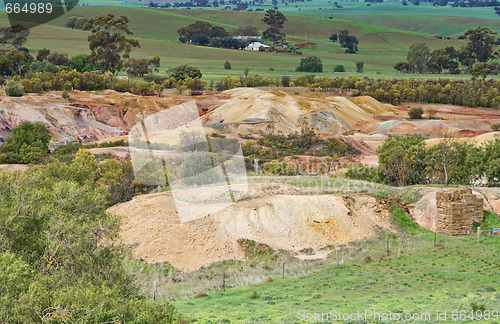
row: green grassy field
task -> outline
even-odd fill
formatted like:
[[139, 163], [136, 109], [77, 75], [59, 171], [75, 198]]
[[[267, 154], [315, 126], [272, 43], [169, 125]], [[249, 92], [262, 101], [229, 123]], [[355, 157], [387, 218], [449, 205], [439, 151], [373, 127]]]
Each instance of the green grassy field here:
[[[250, 67], [250, 75], [277, 77], [286, 75], [294, 77], [300, 74], [294, 71], [301, 58], [310, 55], [319, 56], [323, 61], [324, 71], [321, 75], [332, 77], [337, 76], [347, 76], [355, 74], [355, 65], [359, 60], [365, 63], [365, 73], [361, 75], [376, 78], [405, 78], [409, 77], [440, 78], [444, 75], [400, 75], [393, 68], [394, 63], [405, 60], [407, 51], [411, 44], [417, 42], [426, 42], [431, 49], [452, 45], [458, 47], [462, 46], [464, 42], [449, 40], [439, 40], [425, 34], [363, 23], [338, 19], [332, 20], [318, 16], [290, 14], [284, 30], [290, 42], [312, 41], [317, 43], [317, 49], [305, 49], [302, 56], [290, 54], [262, 53], [201, 47], [178, 42], [176, 30], [197, 20], [206, 20], [230, 30], [237, 27], [253, 25], [264, 31], [265, 26], [260, 20], [264, 13], [210, 11], [206, 10], [171, 10], [130, 7], [106, 6], [76, 7], [70, 14], [80, 16], [92, 17], [98, 14], [110, 12], [116, 15], [125, 14], [130, 18], [130, 26], [142, 47], [133, 51], [132, 57], [151, 57], [156, 55], [161, 57], [161, 74], [168, 68], [181, 63], [187, 63], [200, 67], [206, 79], [210, 80], [219, 79], [225, 75], [243, 76], [243, 68]], [[63, 27], [68, 16], [63, 16], [47, 24], [32, 29], [27, 45], [30, 50], [35, 51], [44, 47], [71, 55], [89, 52], [87, 41], [88, 33], [80, 30], [73, 30]], [[341, 29], [347, 29], [358, 36], [360, 42], [358, 55], [346, 54], [339, 44], [330, 42], [327, 37]], [[347, 73], [333, 73], [333, 67], [339, 64], [345, 65]], [[232, 70], [224, 70], [223, 65], [226, 60], [231, 61]], [[3, 12], [0, 16], [0, 26], [8, 23]], [[451, 76], [462, 79], [469, 76]]]
[[416, 31], [435, 35], [448, 36], [459, 36], [464, 30], [480, 26], [489, 28], [500, 33], [500, 26], [499, 17], [491, 7], [479, 8], [454, 8], [450, 6], [442, 7], [435, 7], [429, 3], [423, 3], [418, 6], [410, 5], [404, 6], [399, 2], [386, 2], [382, 4], [372, 4], [368, 8], [364, 2], [339, 1], [339, 5], [344, 8], [335, 8], [329, 0], [300, 3], [297, 8], [293, 6], [278, 6], [281, 11], [293, 13], [298, 12], [302, 15], [311, 15], [327, 18], [331, 17], [361, 22], [411, 31]]
[[[411, 5], [403, 6], [400, 1], [386, 2], [369, 6], [365, 2], [345, 1], [337, 1], [342, 8], [335, 7], [332, 0], [315, 0], [288, 4], [278, 3], [278, 9], [288, 15], [298, 15], [312, 17], [342, 19], [405, 30], [445, 36], [458, 36], [468, 29], [480, 26], [489, 28], [500, 33], [499, 17], [495, 13], [492, 7], [463, 8], [459, 7], [455, 8], [448, 6], [434, 6], [430, 3], [422, 3], [418, 6]], [[144, 7], [149, 3], [136, 0], [86, 0], [79, 3], [92, 6], [115, 5], [131, 7]], [[248, 7], [253, 10], [260, 8], [266, 10], [273, 7], [272, 1], [264, 1], [263, 5]], [[204, 10], [216, 10], [220, 8], [213, 8], [205, 7]], [[200, 8], [193, 7], [193, 12]], [[0, 8], [4, 8], [2, 3]]]
[[[369, 310], [381, 313], [395, 312], [404, 318], [405, 314], [420, 314], [419, 323], [436, 323], [437, 313], [447, 312], [447, 322], [451, 322], [453, 311], [464, 311], [468, 315], [476, 308], [492, 311], [500, 311], [500, 294], [498, 290], [500, 274], [497, 261], [500, 250], [500, 238], [484, 238], [481, 243], [476, 242], [474, 237], [451, 238], [438, 236], [438, 245], [434, 246], [432, 233], [421, 232], [419, 236], [411, 238], [391, 238], [388, 257], [385, 237], [369, 242], [360, 242], [337, 254], [341, 264], [337, 266], [335, 252], [327, 261], [313, 267], [312, 274], [281, 278], [279, 271], [268, 270], [274, 281], [249, 286], [229, 289], [225, 291], [199, 291], [209, 294], [204, 298], [190, 298], [178, 299], [174, 304], [179, 313], [197, 323], [299, 323], [307, 314], [336, 312], [347, 313]], [[499, 321], [466, 319], [461, 323], [498, 323]], [[367, 319], [366, 321], [343, 321], [347, 323], [381, 323], [386, 322]], [[327, 323], [318, 319], [304, 321], [308, 323]], [[426, 316], [421, 314], [430, 314], [430, 321]]]
[[[429, 3], [422, 3], [418, 6], [411, 5], [403, 6], [400, 1], [386, 2], [369, 6], [365, 2], [345, 1], [337, 1], [342, 8], [336, 8], [331, 0], [315, 0], [288, 4], [278, 3], [278, 9], [289, 14], [296, 14], [314, 17], [343, 19], [412, 31], [445, 36], [459, 36], [464, 30], [479, 26], [488, 27], [500, 33], [499, 17], [495, 13], [492, 7], [463, 8], [459, 7], [441, 6], [436, 7]], [[136, 0], [85, 0], [79, 4], [92, 5], [144, 6], [148, 3]], [[272, 1], [264, 1], [263, 5], [248, 7], [253, 10], [258, 8], [266, 10], [273, 7]], [[212, 8], [203, 8], [207, 11]], [[192, 8], [194, 11], [199, 8]], [[0, 4], [1, 9], [4, 4]]]
[[[196, 323], [326, 323], [337, 322], [331, 316], [327, 322], [324, 314], [333, 315], [372, 312], [397, 314], [403, 318], [407, 314], [419, 316], [418, 320], [411, 321], [401, 320], [400, 323], [422, 323], [453, 322], [453, 316], [460, 316], [460, 311], [468, 317], [474, 309], [499, 313], [500, 303], [498, 256], [500, 252], [500, 236], [489, 238], [484, 232], [479, 243], [475, 235], [456, 237], [437, 235], [419, 226], [401, 209], [392, 203], [391, 212], [394, 224], [399, 230], [398, 236], [382, 232], [377, 237], [344, 245], [324, 247], [331, 254], [325, 259], [300, 261], [283, 251], [274, 251], [261, 255], [251, 255], [247, 261], [224, 261], [181, 276], [179, 272], [167, 278], [172, 268], [135, 262], [135, 271], [143, 284], [141, 290], [149, 297], [154, 282], [158, 282], [158, 297], [166, 299], [175, 298], [174, 304], [178, 313], [190, 321]], [[483, 230], [500, 226], [500, 219], [495, 213], [485, 212]], [[500, 316], [486, 320], [478, 318], [455, 321], [461, 323], [500, 323]], [[344, 323], [386, 323], [395, 321], [377, 320], [368, 317], [363, 320], [338, 320]], [[394, 193], [377, 188], [372, 194], [380, 198], [387, 198]], [[324, 188], [330, 187], [330, 183], [320, 183], [314, 182], [297, 184], [302, 186], [319, 185]], [[447, 313], [446, 321], [436, 319], [438, 314]], [[181, 278], [178, 283], [172, 283], [171, 277]], [[223, 290], [222, 277], [228, 289]], [[200, 294], [209, 295], [202, 298], [196, 298]], [[414, 187], [407, 187], [405, 191], [410, 192]], [[286, 270], [282, 278], [283, 263]], [[314, 319], [315, 314], [324, 319]]]

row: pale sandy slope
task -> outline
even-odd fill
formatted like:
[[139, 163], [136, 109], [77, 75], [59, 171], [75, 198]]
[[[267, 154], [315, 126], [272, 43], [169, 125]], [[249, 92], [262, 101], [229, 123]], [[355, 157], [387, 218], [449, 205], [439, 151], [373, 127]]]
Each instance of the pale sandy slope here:
[[[454, 141], [459, 142], [465, 142], [479, 146], [484, 144], [495, 139], [495, 138], [499, 138], [500, 140], [500, 132], [489, 132], [487, 133], [472, 137], [463, 137], [455, 138]], [[426, 140], [426, 146], [429, 147], [433, 146], [442, 142], [442, 138], [432, 138]]]
[[221, 106], [211, 111], [201, 118], [206, 125], [228, 124], [238, 127], [239, 131], [245, 130], [252, 132], [266, 127], [276, 131], [290, 132], [300, 130], [306, 120], [308, 125], [321, 133], [332, 134], [338, 134], [346, 131], [358, 129], [364, 123], [374, 123], [378, 121], [377, 116], [397, 116], [393, 106], [383, 104], [370, 97], [347, 98], [343, 97], [334, 97], [327, 94], [315, 93], [310, 93], [299, 95], [290, 95], [283, 91], [277, 90], [264, 90], [252, 88], [238, 88], [224, 92], [231, 95], [231, 99]]
[[364, 195], [332, 195], [310, 192], [288, 185], [275, 185], [256, 188], [257, 184], [250, 186], [247, 197], [223, 210], [210, 214], [193, 221], [181, 223], [170, 193], [161, 193], [138, 196], [131, 201], [111, 207], [108, 212], [122, 215], [121, 238], [124, 243], [134, 245], [133, 253], [135, 257], [151, 262], [168, 262], [177, 268], [190, 271], [214, 262], [229, 259], [242, 259], [244, 255], [236, 240], [243, 238], [267, 244], [273, 248], [297, 251], [306, 248], [318, 249], [325, 246], [343, 244], [375, 235], [381, 228], [395, 231], [385, 206], [372, 197]]

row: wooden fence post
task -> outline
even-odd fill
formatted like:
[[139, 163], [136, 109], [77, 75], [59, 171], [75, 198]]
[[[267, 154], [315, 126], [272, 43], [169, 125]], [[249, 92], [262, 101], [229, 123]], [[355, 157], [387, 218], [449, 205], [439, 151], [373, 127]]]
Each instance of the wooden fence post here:
[[481, 242], [481, 237], [480, 239], [481, 232], [481, 228], [482, 227], [478, 226], [477, 231], [477, 241], [480, 242]]
[[156, 282], [155, 280], [154, 285], [153, 300], [156, 301], [157, 297], [157, 280]]

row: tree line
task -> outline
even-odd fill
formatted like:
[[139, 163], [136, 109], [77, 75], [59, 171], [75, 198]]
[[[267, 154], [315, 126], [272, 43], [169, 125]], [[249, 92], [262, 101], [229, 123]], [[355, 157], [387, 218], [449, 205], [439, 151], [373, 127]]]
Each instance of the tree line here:
[[452, 74], [469, 73], [476, 77], [481, 77], [490, 74], [500, 74], [500, 63], [492, 61], [500, 56], [495, 47], [499, 44], [496, 37], [496, 33], [487, 28], [478, 27], [478, 28], [465, 31], [464, 38], [469, 42], [458, 50], [451, 46], [431, 51], [425, 43], [416, 43], [411, 45], [407, 55], [407, 61], [399, 62], [394, 65], [394, 69], [406, 73], [426, 73], [424, 72], [438, 73], [447, 72]]
[[350, 178], [384, 183], [399, 186], [423, 184], [440, 184], [500, 186], [500, 137], [479, 146], [455, 141], [452, 136], [444, 136], [439, 144], [426, 148], [424, 138], [418, 134], [411, 136], [389, 136], [377, 151], [379, 159], [379, 167], [360, 166], [349, 169], [346, 175]]
[[[253, 41], [251, 38], [243, 40], [233, 38], [230, 33], [220, 26], [215, 26], [208, 22], [200, 21], [194, 23], [180, 28], [176, 31], [179, 35], [179, 41], [183, 43], [191, 43], [197, 45], [233, 49], [240, 49], [244, 48]], [[265, 14], [263, 20], [269, 27], [263, 33], [263, 37], [274, 42], [283, 41], [286, 35], [281, 31], [287, 19], [281, 12], [273, 9], [268, 9]], [[259, 37], [260, 34], [256, 27], [245, 27], [234, 30], [232, 36], [252, 36]]]

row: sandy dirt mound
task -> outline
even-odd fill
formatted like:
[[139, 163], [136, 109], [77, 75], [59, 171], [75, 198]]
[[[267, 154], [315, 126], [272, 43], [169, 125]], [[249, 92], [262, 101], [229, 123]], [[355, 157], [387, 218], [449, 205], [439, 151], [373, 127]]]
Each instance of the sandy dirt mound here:
[[[500, 138], [500, 132], [490, 132], [488, 133], [487, 133], [472, 137], [460, 137], [453, 139], [457, 142], [465, 142], [480, 146], [486, 143], [495, 139], [496, 138]], [[442, 138], [433, 138], [425, 140], [426, 146], [429, 147], [436, 145], [442, 142]]]
[[389, 104], [385, 104], [381, 103], [372, 97], [368, 96], [360, 96], [348, 98], [350, 101], [362, 108], [366, 112], [378, 116], [394, 116], [396, 107]]
[[320, 94], [291, 95], [279, 90], [263, 90], [252, 88], [239, 88], [224, 92], [231, 95], [231, 99], [220, 107], [210, 112], [203, 117], [203, 123], [210, 126], [216, 124], [230, 125], [236, 130], [254, 133], [266, 129], [273, 131], [293, 132], [299, 130], [305, 121], [320, 133], [337, 134], [356, 129], [359, 125], [369, 122], [374, 123], [379, 120], [374, 115], [394, 115], [393, 108], [387, 105], [383, 105], [371, 97], [364, 97], [355, 99], [360, 103], [360, 107], [349, 99], [342, 97], [336, 97]]
[[244, 253], [236, 240], [244, 238], [267, 244], [273, 248], [297, 251], [306, 248], [318, 249], [330, 244], [334, 245], [343, 244], [374, 235], [382, 228], [395, 231], [389, 217], [386, 206], [381, 204], [373, 197], [362, 195], [339, 195], [315, 194], [305, 195], [303, 189], [285, 185], [266, 185], [263, 191], [255, 185], [251, 185], [246, 198], [220, 211], [189, 222], [181, 223], [177, 214], [175, 205], [170, 193], [161, 193], [138, 196], [131, 201], [108, 208], [108, 212], [122, 215], [121, 236], [123, 243], [134, 245], [133, 253], [136, 258], [141, 258], [149, 262], [168, 262], [177, 268], [189, 271], [214, 262], [229, 259], [244, 259]]
[[459, 129], [441, 121], [429, 120], [391, 120], [380, 123], [378, 123], [375, 128], [371, 130], [370, 134], [391, 135], [410, 135], [419, 134], [423, 136], [440, 136], [460, 131]]
[[[431, 104], [421, 104], [412, 103], [396, 106], [391, 106], [396, 116], [378, 116], [384, 118], [384, 122], [370, 123], [363, 125], [362, 130], [364, 133], [389, 135], [403, 135], [420, 134], [424, 136], [442, 136], [445, 134], [450, 134], [456, 137], [474, 137], [491, 131], [491, 125], [500, 122], [500, 111], [496, 110], [447, 105]], [[409, 109], [421, 106], [425, 111], [430, 108], [435, 109], [437, 112], [433, 119], [429, 120], [427, 114], [424, 114], [424, 119], [418, 120], [408, 120], [408, 113]], [[358, 98], [352, 98], [353, 102], [359, 105], [363, 105]]]
[[124, 133], [120, 130], [97, 121], [94, 115], [90, 110], [83, 107], [73, 107], [59, 96], [51, 94], [40, 96], [31, 94], [19, 98], [7, 97], [0, 97], [0, 137], [5, 137], [10, 135], [10, 130], [15, 126], [24, 121], [44, 123], [47, 126], [54, 140], [73, 140], [80, 138], [86, 141], [93, 141], [108, 137], [115, 137]]
[[163, 110], [186, 102], [195, 100], [201, 115], [222, 105], [230, 95], [212, 92], [207, 92], [198, 96], [180, 95], [176, 94], [172, 91], [164, 91], [162, 97], [154, 96], [141, 96], [128, 93], [121, 93], [111, 90], [93, 92], [73, 91], [72, 95], [74, 106], [85, 107], [91, 110], [95, 115], [97, 120], [103, 121], [107, 124], [121, 129], [127, 131], [140, 121], [137, 115], [149, 116]]

